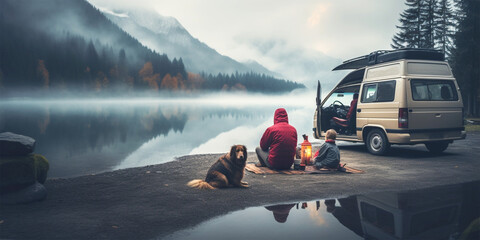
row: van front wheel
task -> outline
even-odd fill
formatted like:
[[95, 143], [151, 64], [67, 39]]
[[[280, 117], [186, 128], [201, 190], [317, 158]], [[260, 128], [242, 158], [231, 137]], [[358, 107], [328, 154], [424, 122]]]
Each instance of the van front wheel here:
[[446, 150], [449, 144], [449, 142], [447, 141], [439, 141], [437, 142], [431, 142], [425, 143], [426, 148], [432, 153], [437, 154], [441, 153]]
[[390, 144], [384, 132], [378, 129], [373, 129], [368, 133], [366, 145], [370, 153], [376, 155], [384, 155], [388, 150], [390, 146]]

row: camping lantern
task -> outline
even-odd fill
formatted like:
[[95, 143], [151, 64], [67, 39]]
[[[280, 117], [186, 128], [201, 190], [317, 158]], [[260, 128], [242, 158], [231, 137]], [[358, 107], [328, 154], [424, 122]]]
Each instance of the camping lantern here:
[[301, 164], [299, 165], [303, 166], [310, 165], [311, 163], [312, 150], [312, 146], [310, 142], [308, 140], [308, 136], [305, 134], [303, 135], [304, 141], [301, 145]]

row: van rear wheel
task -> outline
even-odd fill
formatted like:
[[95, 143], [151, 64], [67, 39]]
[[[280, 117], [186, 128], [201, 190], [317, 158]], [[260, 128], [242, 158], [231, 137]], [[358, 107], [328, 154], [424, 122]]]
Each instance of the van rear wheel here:
[[371, 154], [378, 155], [384, 155], [388, 150], [390, 146], [390, 144], [385, 134], [382, 130], [376, 129], [372, 129], [368, 134], [366, 144], [367, 148]]
[[449, 142], [447, 141], [439, 141], [437, 142], [431, 142], [425, 143], [426, 148], [432, 153], [437, 154], [441, 153], [446, 150], [449, 144]]

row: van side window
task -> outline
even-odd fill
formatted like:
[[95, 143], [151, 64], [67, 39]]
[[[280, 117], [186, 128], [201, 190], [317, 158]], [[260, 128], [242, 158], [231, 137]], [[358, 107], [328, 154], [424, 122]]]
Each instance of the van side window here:
[[364, 85], [362, 97], [362, 102], [374, 102], [376, 98], [377, 89], [377, 85], [375, 84], [370, 84], [368, 85]]
[[447, 80], [434, 80], [416, 79], [412, 79], [411, 81], [412, 99], [415, 101], [458, 101], [458, 95], [455, 88], [453, 81]]
[[365, 84], [363, 87], [361, 102], [363, 103], [378, 102], [390, 102], [394, 100], [395, 94], [396, 81], [389, 81], [385, 82], [382, 82], [369, 84]]

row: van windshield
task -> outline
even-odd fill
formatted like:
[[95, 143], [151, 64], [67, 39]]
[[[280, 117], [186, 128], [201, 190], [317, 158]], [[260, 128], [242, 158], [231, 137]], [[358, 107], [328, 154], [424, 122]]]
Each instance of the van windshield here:
[[411, 85], [412, 97], [414, 101], [458, 101], [458, 95], [453, 81], [449, 80], [441, 80], [419, 79], [411, 79]]
[[335, 92], [327, 99], [323, 105], [325, 107], [327, 107], [331, 105], [335, 102], [341, 102], [343, 105], [350, 106], [350, 102], [351, 102], [353, 98], [354, 92]]

